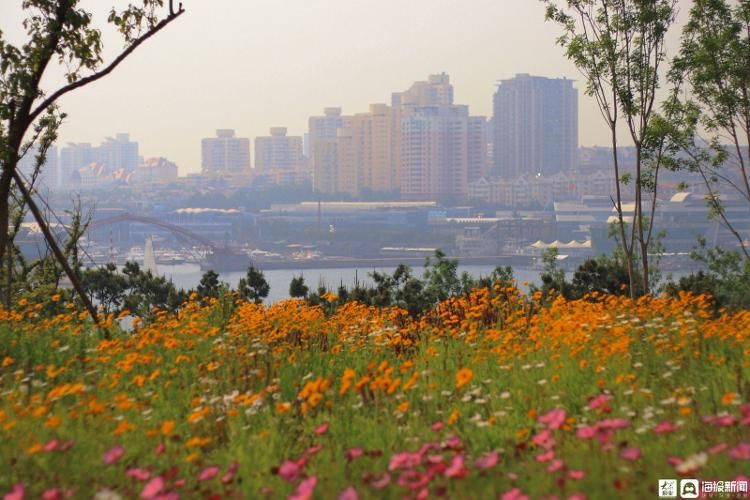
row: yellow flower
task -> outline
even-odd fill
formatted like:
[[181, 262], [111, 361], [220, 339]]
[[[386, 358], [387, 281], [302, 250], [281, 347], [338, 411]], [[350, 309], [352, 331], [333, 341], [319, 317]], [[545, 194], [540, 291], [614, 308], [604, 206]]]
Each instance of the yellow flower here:
[[459, 389], [470, 383], [473, 377], [473, 371], [468, 368], [461, 368], [456, 374], [456, 383], [455, 385], [456, 389]]

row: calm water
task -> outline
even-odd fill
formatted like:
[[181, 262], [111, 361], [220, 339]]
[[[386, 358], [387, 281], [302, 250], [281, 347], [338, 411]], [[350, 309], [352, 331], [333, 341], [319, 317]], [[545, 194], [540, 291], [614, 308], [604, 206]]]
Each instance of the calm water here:
[[[372, 283], [369, 273], [375, 270], [392, 274], [396, 267], [385, 267], [381, 268], [349, 268], [327, 269], [310, 269], [300, 270], [288, 269], [263, 271], [270, 286], [270, 291], [267, 303], [288, 298], [289, 284], [293, 277], [303, 274], [307, 285], [311, 289], [315, 289], [320, 283], [334, 290], [341, 284], [352, 287], [357, 279], [364, 284]], [[158, 265], [158, 272], [174, 282], [177, 287], [187, 289], [196, 287], [201, 279], [202, 273], [199, 266], [194, 264], [182, 264], [180, 265]], [[486, 276], [492, 272], [495, 266], [489, 265], [459, 265], [459, 273], [466, 272], [475, 278]], [[519, 268], [514, 270], [515, 277], [520, 285], [525, 281], [532, 283], [539, 281], [539, 271]], [[220, 280], [228, 283], [233, 287], [237, 286], [240, 278], [244, 277], [245, 272], [229, 272], [220, 274]], [[423, 268], [414, 266], [413, 271], [416, 275], [421, 276]]]

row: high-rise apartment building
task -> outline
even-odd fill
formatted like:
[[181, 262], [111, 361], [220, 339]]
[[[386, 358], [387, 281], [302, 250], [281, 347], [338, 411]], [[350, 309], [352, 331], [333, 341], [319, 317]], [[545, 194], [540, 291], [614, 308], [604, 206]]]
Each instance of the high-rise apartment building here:
[[[341, 172], [348, 180], [343, 186], [342, 192], [357, 195], [364, 191], [383, 193], [391, 193], [398, 190], [400, 186], [399, 178], [398, 147], [399, 142], [400, 116], [396, 109], [383, 104], [371, 104], [369, 113], [360, 113], [349, 118], [342, 134], [351, 145], [351, 153], [344, 150], [340, 165]], [[346, 159], [352, 163], [345, 163]]]
[[130, 140], [129, 134], [125, 133], [120, 133], [113, 137], [108, 138], [98, 147], [98, 161], [107, 168], [111, 170], [123, 169], [128, 172], [134, 171], [139, 165], [139, 146], [137, 142]]
[[469, 116], [468, 121], [468, 164], [467, 181], [472, 182], [488, 175], [488, 120], [483, 116]]
[[402, 199], [419, 200], [432, 200], [440, 198], [465, 199], [469, 180], [485, 175], [487, 154], [486, 121], [485, 117], [470, 117], [468, 107], [453, 105], [453, 89], [447, 74], [430, 75], [428, 80], [414, 83], [408, 90], [392, 94], [391, 105], [373, 104], [368, 112], [343, 117], [340, 108], [327, 108], [324, 116], [310, 118], [310, 150], [315, 190], [322, 193], [344, 193], [360, 197], [364, 192], [387, 193], [400, 191]]
[[466, 199], [469, 179], [485, 173], [486, 146], [485, 117], [470, 117], [468, 106], [453, 104], [453, 89], [448, 75], [444, 74], [431, 75], [426, 82], [416, 82], [407, 91], [393, 94], [392, 101], [400, 116], [398, 154], [401, 198], [408, 200], [431, 200], [445, 198], [457, 201]]
[[406, 91], [392, 94], [392, 106], [449, 106], [453, 104], [453, 87], [450, 83], [449, 75], [445, 73], [434, 75], [430, 75], [427, 81], [420, 81], [416, 82]]
[[536, 174], [551, 175], [561, 171], [575, 170], [578, 144], [578, 95], [572, 80], [548, 78], [519, 74], [512, 79], [502, 80], [494, 96], [494, 111], [493, 124], [494, 132], [493, 151], [495, 175], [506, 178], [515, 178], [521, 175], [532, 175]]
[[235, 131], [230, 129], [220, 129], [216, 131], [216, 137], [212, 138], [206, 138], [202, 140], [202, 169], [204, 173], [245, 173], [249, 172], [250, 166], [250, 142], [248, 138], [241, 138], [235, 137]]
[[310, 159], [312, 167], [313, 187], [316, 192], [323, 193], [334, 193], [341, 192], [339, 184], [339, 167], [337, 142], [338, 130], [344, 127], [348, 119], [342, 116], [340, 107], [330, 107], [324, 109], [324, 116], [309, 117], [309, 133]]
[[400, 145], [400, 188], [402, 200], [430, 200], [449, 197], [456, 201], [465, 199], [467, 192], [469, 150], [469, 112], [467, 106], [417, 106], [404, 108], [401, 122]]
[[58, 183], [59, 187], [66, 189], [74, 186], [72, 184], [74, 174], [78, 172], [80, 168], [99, 162], [99, 151], [97, 147], [93, 147], [90, 143], [68, 143], [65, 147], [61, 148], [59, 162], [59, 179]]
[[288, 136], [286, 127], [272, 127], [269, 136], [255, 138], [255, 174], [264, 176], [276, 184], [290, 184], [302, 182], [310, 177], [303, 152], [303, 140], [301, 136]]

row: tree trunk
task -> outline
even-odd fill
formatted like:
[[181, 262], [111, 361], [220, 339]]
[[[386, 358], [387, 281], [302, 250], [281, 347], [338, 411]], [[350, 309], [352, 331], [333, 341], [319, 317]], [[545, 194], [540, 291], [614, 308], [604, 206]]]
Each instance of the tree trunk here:
[[618, 226], [620, 231], [621, 245], [625, 260], [629, 283], [629, 293], [631, 298], [635, 298], [634, 276], [632, 247], [628, 247], [626, 236], [622, 208], [622, 199], [619, 174], [619, 160], [617, 156], [617, 148], [618, 144], [617, 139], [616, 124], [611, 124], [614, 169], [615, 173], [616, 197], [616, 208], [618, 216]]

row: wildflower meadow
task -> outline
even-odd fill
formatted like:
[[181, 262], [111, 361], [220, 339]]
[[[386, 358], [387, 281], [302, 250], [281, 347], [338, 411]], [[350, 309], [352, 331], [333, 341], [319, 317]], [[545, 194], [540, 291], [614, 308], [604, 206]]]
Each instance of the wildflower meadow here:
[[335, 295], [327, 295], [319, 306], [292, 299], [268, 306], [244, 302], [231, 295], [204, 301], [194, 296], [177, 313], [155, 312], [155, 320], [124, 331], [112, 315], [100, 329], [57, 295], [40, 304], [22, 302], [0, 314], [0, 489], [5, 499], [126, 498], [444, 498], [655, 498], [658, 478], [700, 477], [705, 480], [747, 480], [750, 473], [750, 311], [717, 311], [708, 297], [683, 294], [676, 298], [628, 298], [594, 293], [576, 301], [559, 297], [548, 303], [501, 283], [446, 300], [415, 318], [397, 307], [380, 308], [349, 302], [334, 308]]

